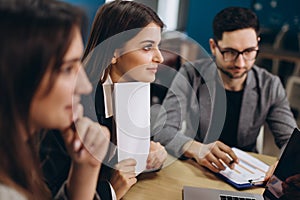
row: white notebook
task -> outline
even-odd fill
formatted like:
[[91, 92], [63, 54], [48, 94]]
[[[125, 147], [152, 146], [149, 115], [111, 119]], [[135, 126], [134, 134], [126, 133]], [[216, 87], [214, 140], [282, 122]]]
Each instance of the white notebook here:
[[118, 151], [117, 149], [118, 157], [118, 161], [120, 161], [128, 158], [132, 158], [137, 161], [136, 172], [138, 174], [145, 170], [147, 158], [149, 153], [150, 145], [150, 83], [136, 82], [129, 82], [125, 83], [115, 83], [113, 91], [114, 113], [116, 124], [117, 141]]

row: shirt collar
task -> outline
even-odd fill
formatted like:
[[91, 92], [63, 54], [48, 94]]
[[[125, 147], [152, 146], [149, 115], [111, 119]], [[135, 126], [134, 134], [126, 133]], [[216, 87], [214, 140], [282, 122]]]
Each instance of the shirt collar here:
[[113, 83], [110, 76], [108, 75], [107, 79], [105, 81], [102, 85], [103, 89], [104, 103], [105, 113], [105, 117], [108, 118], [112, 116], [113, 116], [112, 95], [112, 91]]

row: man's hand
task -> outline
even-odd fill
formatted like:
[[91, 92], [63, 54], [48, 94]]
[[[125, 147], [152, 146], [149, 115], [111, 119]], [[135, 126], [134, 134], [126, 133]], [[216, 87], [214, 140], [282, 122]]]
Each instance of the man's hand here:
[[282, 187], [284, 195], [284, 198], [282, 199], [289, 200], [293, 200], [300, 199], [300, 174], [296, 174], [294, 175], [289, 177], [282, 183]]
[[147, 164], [146, 168], [149, 169], [159, 169], [163, 164], [167, 157], [167, 152], [165, 149], [159, 142], [155, 142], [151, 141], [150, 146], [150, 151], [147, 160]]
[[183, 147], [184, 154], [186, 157], [193, 158], [197, 161], [197, 163], [205, 167], [206, 167], [212, 171], [217, 173], [225, 169], [225, 165], [226, 165], [232, 169], [234, 168], [234, 163], [238, 163], [238, 159], [237, 157], [230, 147], [219, 141], [217, 141], [213, 143], [207, 144], [203, 144], [193, 140], [191, 141], [186, 143]]
[[137, 181], [135, 172], [136, 162], [134, 159], [126, 159], [121, 161], [115, 165], [114, 170], [111, 177], [110, 182], [112, 186], [113, 187], [117, 197], [117, 199], [121, 199], [127, 192]]

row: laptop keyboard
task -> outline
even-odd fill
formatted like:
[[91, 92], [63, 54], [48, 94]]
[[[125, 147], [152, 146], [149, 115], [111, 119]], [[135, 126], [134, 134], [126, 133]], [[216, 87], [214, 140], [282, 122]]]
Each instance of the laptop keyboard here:
[[241, 197], [226, 195], [220, 195], [220, 200], [257, 200], [255, 198], [251, 198]]

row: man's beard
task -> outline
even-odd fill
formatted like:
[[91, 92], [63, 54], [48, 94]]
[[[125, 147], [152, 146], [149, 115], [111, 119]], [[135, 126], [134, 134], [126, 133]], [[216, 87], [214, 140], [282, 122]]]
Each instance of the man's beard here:
[[234, 76], [229, 72], [218, 66], [216, 67], [224, 74], [231, 79], [237, 79], [241, 78], [248, 73], [249, 70], [245, 70], [245, 72], [238, 76]]

